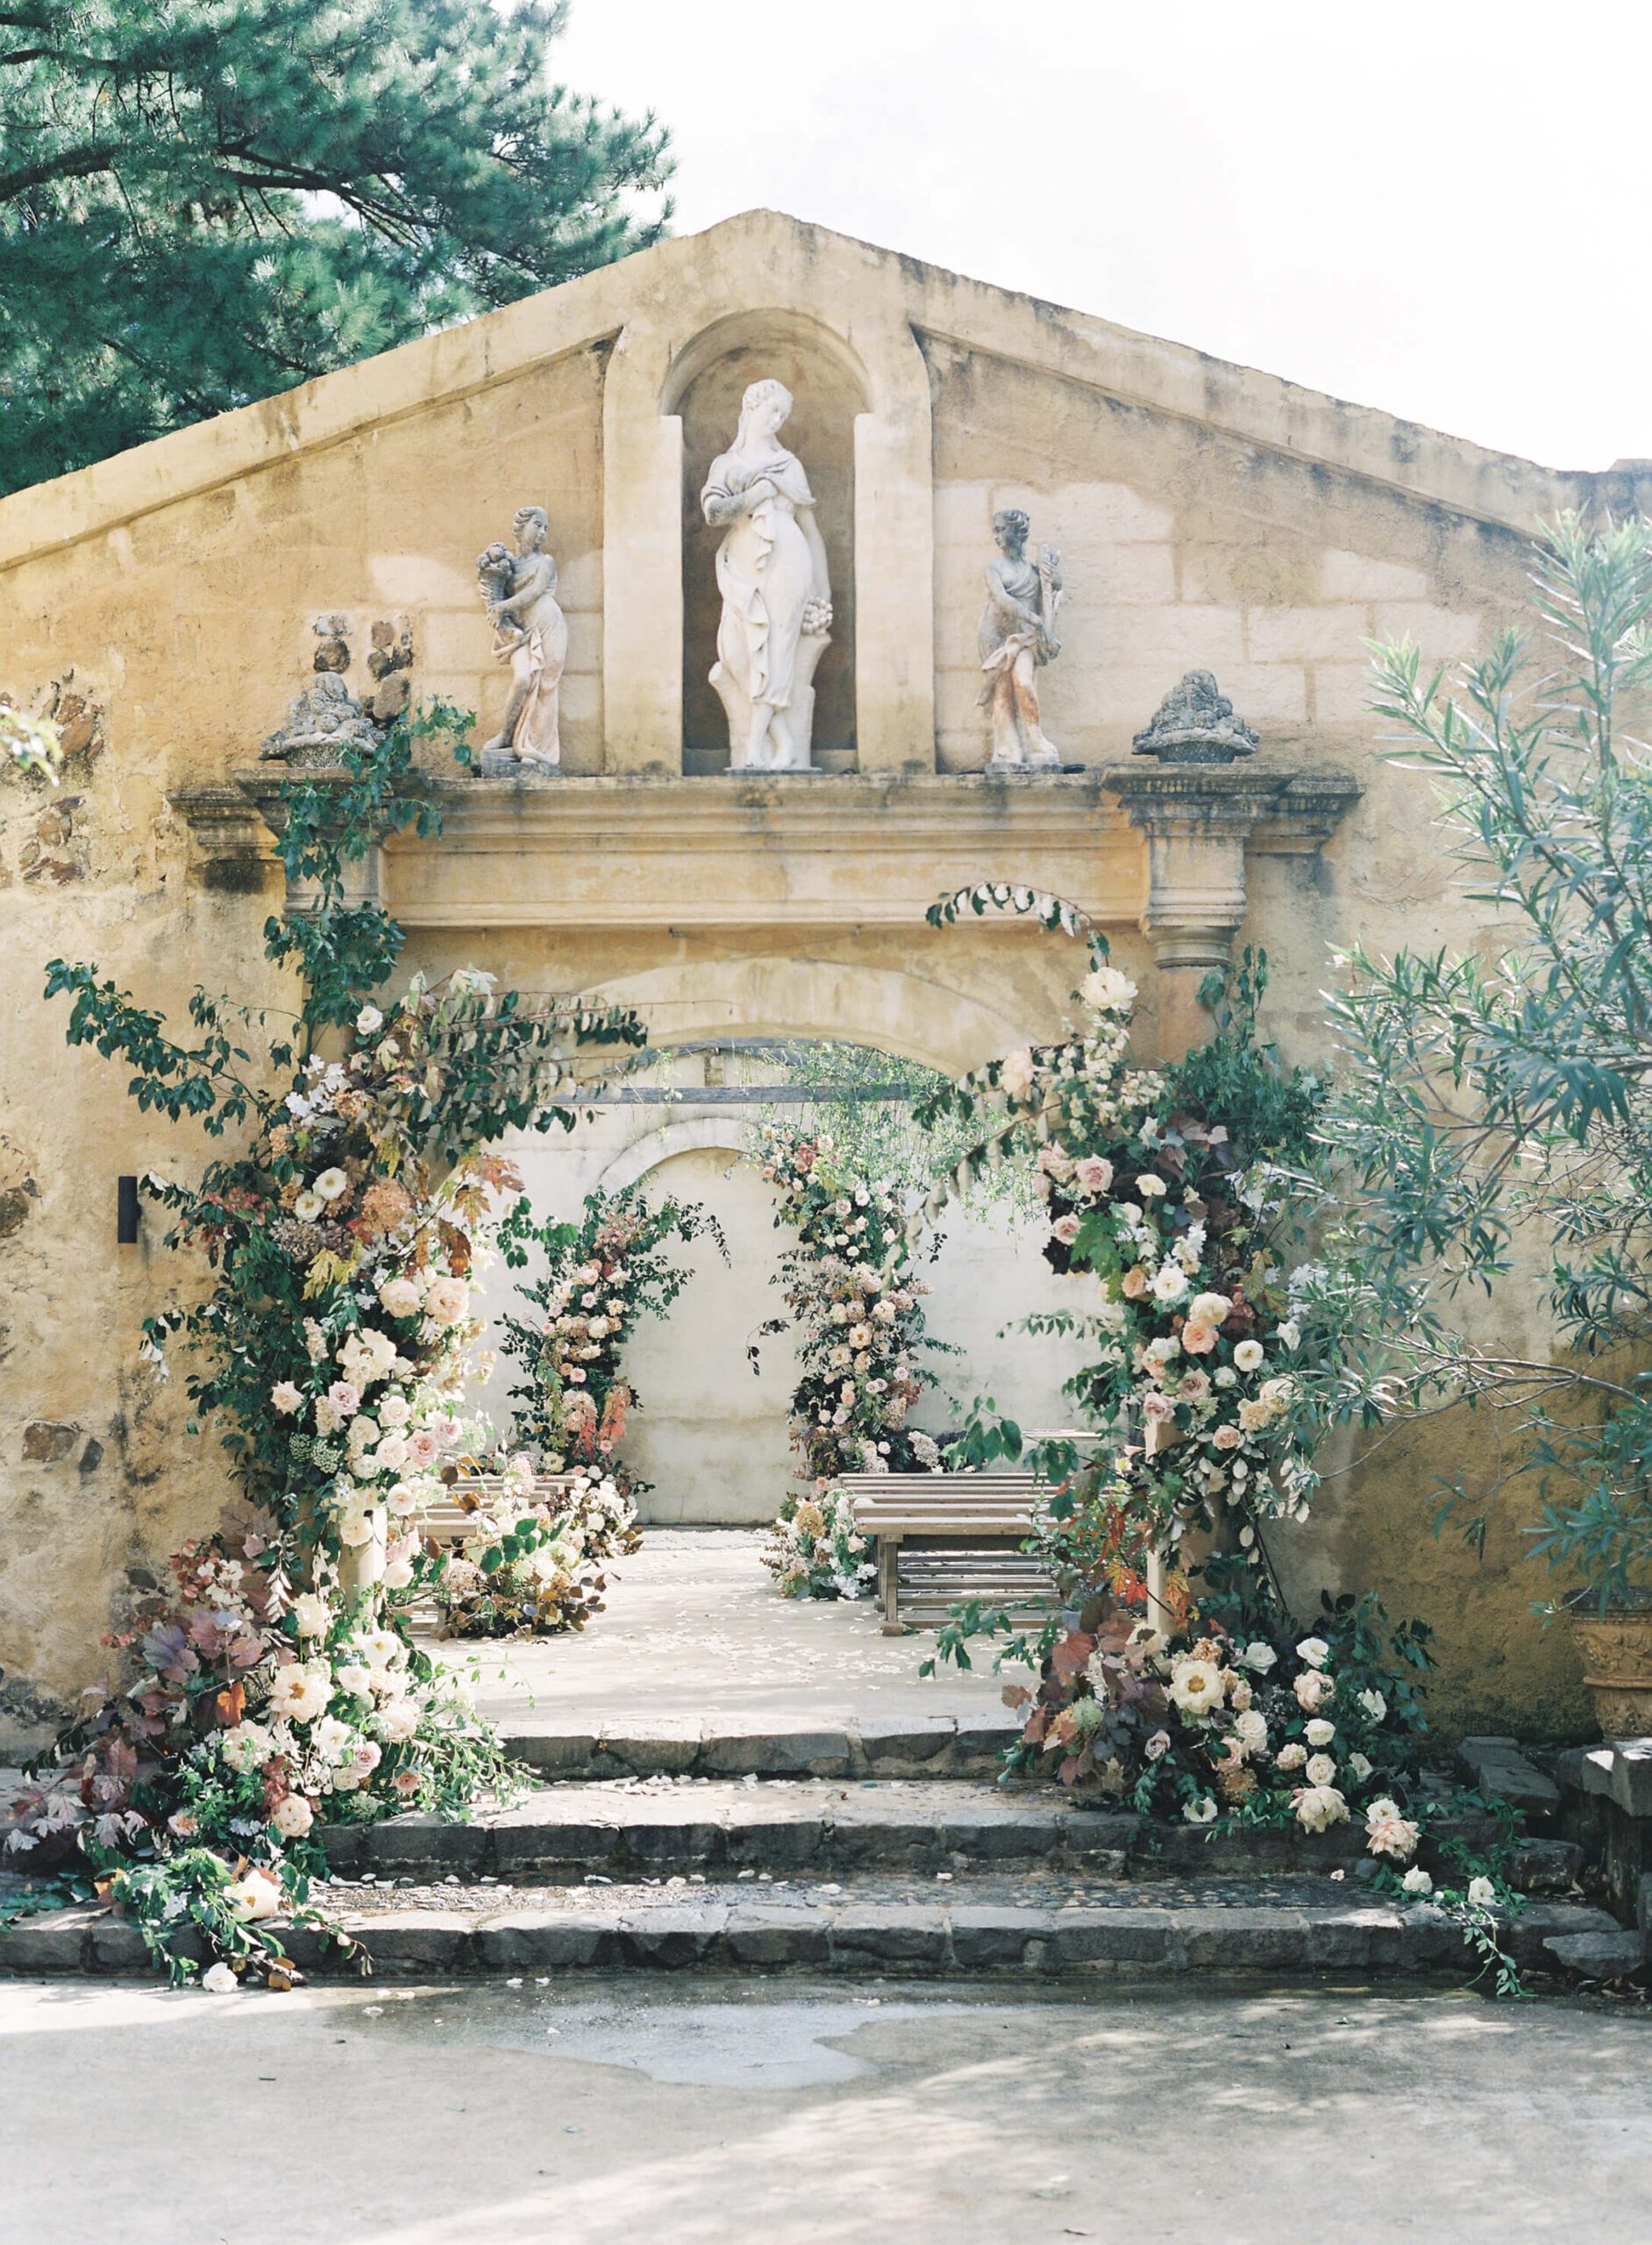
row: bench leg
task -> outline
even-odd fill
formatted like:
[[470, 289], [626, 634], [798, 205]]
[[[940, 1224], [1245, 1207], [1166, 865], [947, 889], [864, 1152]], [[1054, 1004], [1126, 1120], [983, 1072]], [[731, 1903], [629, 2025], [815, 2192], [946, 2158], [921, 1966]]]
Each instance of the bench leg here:
[[881, 1538], [879, 1543], [879, 1587], [883, 1607], [882, 1635], [901, 1636], [908, 1633], [898, 1617], [898, 1543], [892, 1539]]

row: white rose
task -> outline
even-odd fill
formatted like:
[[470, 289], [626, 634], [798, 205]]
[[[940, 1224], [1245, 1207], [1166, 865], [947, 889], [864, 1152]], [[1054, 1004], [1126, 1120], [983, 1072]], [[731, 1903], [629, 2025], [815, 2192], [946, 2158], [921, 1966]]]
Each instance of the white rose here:
[[410, 1696], [402, 1695], [387, 1700], [379, 1710], [374, 1721], [374, 1727], [380, 1736], [390, 1743], [400, 1743], [411, 1740], [417, 1734], [420, 1719], [420, 1710], [417, 1703]]
[[1218, 1813], [1216, 1801], [1211, 1796], [1203, 1796], [1184, 1806], [1183, 1812], [1184, 1820], [1193, 1825], [1203, 1825], [1214, 1821]]
[[278, 1383], [271, 1389], [271, 1402], [276, 1411], [284, 1415], [290, 1415], [299, 1410], [303, 1401], [303, 1393], [294, 1382], [289, 1380]]
[[1013, 1099], [1023, 1096], [1032, 1086], [1035, 1073], [1035, 1065], [1030, 1048], [1022, 1047], [1014, 1051], [1006, 1056], [1000, 1067], [1000, 1085]]
[[1488, 1907], [1494, 1906], [1497, 1900], [1497, 1892], [1492, 1880], [1482, 1874], [1471, 1879], [1467, 1890], [1467, 1899], [1470, 1904], [1478, 1906]]
[[294, 1600], [291, 1608], [296, 1631], [301, 1637], [314, 1638], [324, 1636], [331, 1623], [331, 1610], [324, 1598], [314, 1592], [301, 1593]]
[[1222, 1705], [1226, 1694], [1220, 1671], [1213, 1663], [1191, 1657], [1177, 1661], [1172, 1667], [1171, 1695], [1175, 1704], [1186, 1713], [1198, 1717]]
[[1081, 982], [1079, 994], [1086, 1003], [1094, 1010], [1122, 1012], [1131, 1005], [1136, 994], [1136, 986], [1122, 972], [1110, 966], [1100, 966], [1089, 973]]
[[1257, 1673], [1265, 1675], [1277, 1664], [1278, 1655], [1274, 1649], [1264, 1641], [1257, 1640], [1247, 1644], [1240, 1657], [1241, 1664]]
[[276, 1915], [283, 1906], [283, 1892], [279, 1882], [260, 1868], [253, 1867], [223, 1890], [223, 1900], [237, 1916], [256, 1922]]
[[1233, 1733], [1243, 1751], [1247, 1754], [1257, 1752], [1265, 1747], [1268, 1735], [1266, 1721], [1258, 1709], [1248, 1708], [1238, 1714], [1234, 1720]]
[[356, 1741], [356, 1735], [350, 1726], [338, 1718], [329, 1715], [317, 1723], [312, 1735], [312, 1745], [324, 1761], [333, 1763], [340, 1762], [352, 1751]]
[[345, 1172], [341, 1167], [332, 1166], [320, 1173], [313, 1181], [313, 1189], [325, 1203], [331, 1204], [341, 1199], [348, 1191], [349, 1180]]
[[399, 1393], [392, 1393], [381, 1399], [377, 1408], [377, 1414], [381, 1426], [393, 1430], [403, 1427], [410, 1416], [410, 1407], [406, 1397]]
[[1360, 1752], [1354, 1752], [1349, 1756], [1347, 1766], [1356, 1782], [1362, 1783], [1371, 1775], [1373, 1766], [1369, 1758]]
[[1295, 1321], [1286, 1321], [1278, 1328], [1278, 1338], [1282, 1347], [1290, 1351], [1299, 1348], [1300, 1342], [1300, 1329]]
[[1162, 1265], [1151, 1281], [1151, 1292], [1155, 1301], [1163, 1306], [1170, 1306], [1180, 1301], [1187, 1290], [1186, 1274], [1178, 1263], [1170, 1261]]
[[360, 1697], [367, 1694], [371, 1686], [370, 1671], [367, 1664], [359, 1661], [350, 1661], [337, 1666], [334, 1671], [335, 1681], [339, 1688], [352, 1696]]
[[397, 1472], [407, 1464], [409, 1454], [407, 1438], [399, 1433], [390, 1432], [383, 1436], [372, 1455], [371, 1462], [374, 1472]]
[[1305, 1776], [1308, 1785], [1315, 1788], [1329, 1787], [1336, 1776], [1336, 1764], [1332, 1757], [1324, 1753], [1316, 1753], [1308, 1758], [1305, 1770]]
[[405, 1276], [395, 1276], [386, 1280], [379, 1289], [379, 1301], [388, 1315], [397, 1319], [410, 1318], [418, 1313], [422, 1301], [421, 1290], [412, 1279]]
[[234, 1971], [226, 1962], [219, 1961], [210, 1967], [203, 1975], [201, 1985], [203, 1991], [216, 1994], [239, 1991], [240, 1983]]
[[1234, 1365], [1242, 1372], [1250, 1373], [1260, 1369], [1265, 1361], [1265, 1355], [1260, 1342], [1248, 1338], [1237, 1343], [1234, 1351]]
[[293, 1214], [298, 1221], [304, 1223], [313, 1223], [320, 1217], [325, 1205], [318, 1194], [306, 1188], [298, 1194], [295, 1201]]
[[291, 1793], [285, 1796], [276, 1806], [268, 1821], [282, 1838], [297, 1839], [307, 1836], [314, 1822], [314, 1813], [308, 1800], [302, 1794]]
[[1305, 1725], [1305, 1735], [1309, 1744], [1315, 1747], [1328, 1747], [1335, 1735], [1335, 1726], [1328, 1720], [1317, 1716]]
[[224, 1760], [232, 1768], [244, 1773], [249, 1771], [268, 1758], [274, 1750], [274, 1742], [267, 1729], [255, 1721], [244, 1721], [219, 1734], [219, 1749]]
[[1419, 1866], [1413, 1866], [1405, 1873], [1401, 1884], [1405, 1892], [1420, 1896], [1428, 1896], [1434, 1892], [1434, 1882], [1429, 1873]]
[[1190, 1306], [1188, 1314], [1192, 1322], [1220, 1328], [1230, 1313], [1232, 1307], [1231, 1298], [1219, 1293], [1206, 1291], [1196, 1295]]
[[1155, 1173], [1147, 1172], [1137, 1176], [1135, 1181], [1137, 1191], [1144, 1201], [1165, 1196], [1168, 1187]]
[[404, 1558], [388, 1561], [381, 1579], [383, 1587], [389, 1591], [401, 1591], [410, 1587], [414, 1579], [414, 1570], [410, 1562]]
[[1337, 1822], [1348, 1821], [1349, 1812], [1346, 1802], [1340, 1792], [1328, 1785], [1311, 1785], [1298, 1792], [1295, 1798], [1295, 1814], [1304, 1828], [1311, 1832], [1325, 1831]]
[[1384, 1797], [1369, 1804], [1364, 1813], [1369, 1822], [1387, 1821], [1400, 1818], [1402, 1813], [1398, 1804], [1390, 1798]]
[[1387, 1704], [1385, 1697], [1381, 1692], [1373, 1688], [1360, 1692], [1356, 1696], [1358, 1704], [1370, 1715], [1373, 1721], [1380, 1723], [1387, 1714]]
[[453, 1276], [443, 1276], [433, 1281], [425, 1296], [424, 1306], [426, 1314], [439, 1327], [452, 1327], [466, 1316], [469, 1305], [469, 1289], [464, 1281]]
[[359, 1549], [373, 1541], [376, 1524], [372, 1511], [360, 1507], [350, 1507], [339, 1516], [338, 1533], [342, 1543], [350, 1549]]
[[374, 1036], [383, 1024], [383, 1016], [376, 1007], [367, 1005], [362, 1008], [356, 1017], [355, 1027], [357, 1034], [364, 1037]]
[[330, 1672], [293, 1663], [276, 1669], [270, 1686], [270, 1705], [276, 1714], [296, 1722], [312, 1722], [324, 1714], [331, 1697], [332, 1683]]
[[1298, 1657], [1313, 1669], [1322, 1669], [1330, 1650], [1328, 1642], [1315, 1636], [1310, 1636], [1299, 1643], [1295, 1648]]

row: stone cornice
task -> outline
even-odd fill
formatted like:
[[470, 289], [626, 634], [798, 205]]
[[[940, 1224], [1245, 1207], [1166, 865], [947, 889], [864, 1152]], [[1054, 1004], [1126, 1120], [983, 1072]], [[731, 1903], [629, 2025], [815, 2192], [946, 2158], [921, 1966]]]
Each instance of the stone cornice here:
[[[1234, 925], [1243, 915], [1245, 849], [1292, 853], [1319, 847], [1361, 790], [1342, 775], [1127, 767], [1049, 775], [618, 776], [512, 780], [429, 780], [424, 791], [442, 807], [441, 838], [390, 837], [364, 871], [367, 884], [409, 928], [538, 926], [556, 929], [914, 926], [942, 891], [986, 879], [1034, 886], [1067, 896], [1105, 924], [1162, 924], [1150, 889], [1155, 837], [1221, 859], [1221, 897], [1207, 895], [1200, 925]], [[285, 774], [268, 764], [235, 771], [230, 785], [181, 792], [171, 799], [206, 861], [267, 858]], [[1148, 869], [1132, 825], [1149, 837]]]

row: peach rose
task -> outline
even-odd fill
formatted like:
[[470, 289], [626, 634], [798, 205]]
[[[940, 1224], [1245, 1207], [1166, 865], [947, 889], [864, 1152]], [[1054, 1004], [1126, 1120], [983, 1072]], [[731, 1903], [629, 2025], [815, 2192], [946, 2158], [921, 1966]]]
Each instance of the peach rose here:
[[1149, 1282], [1145, 1268], [1139, 1265], [1124, 1272], [1122, 1281], [1122, 1293], [1128, 1301], [1139, 1299], [1145, 1294]]
[[1182, 1326], [1180, 1337], [1183, 1349], [1189, 1354], [1200, 1355], [1211, 1352], [1215, 1348], [1218, 1336], [1214, 1327], [1196, 1319], [1190, 1319]]

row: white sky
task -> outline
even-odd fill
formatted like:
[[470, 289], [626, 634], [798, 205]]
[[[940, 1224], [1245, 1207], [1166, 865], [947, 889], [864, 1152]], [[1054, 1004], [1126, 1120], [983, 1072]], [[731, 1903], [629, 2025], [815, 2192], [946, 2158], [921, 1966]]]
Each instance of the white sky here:
[[1652, 15], [1641, 0], [1577, 0], [1560, 10], [1524, 0], [575, 0], [553, 62], [565, 83], [633, 110], [652, 107], [673, 131], [679, 232], [762, 204], [1553, 466], [1590, 468], [1652, 453], [1652, 293], [1646, 275]]

